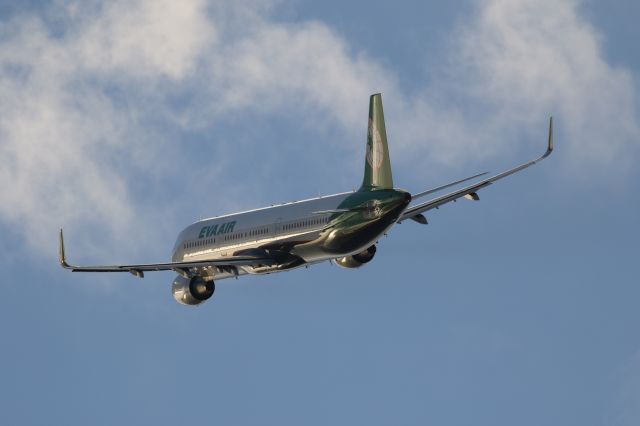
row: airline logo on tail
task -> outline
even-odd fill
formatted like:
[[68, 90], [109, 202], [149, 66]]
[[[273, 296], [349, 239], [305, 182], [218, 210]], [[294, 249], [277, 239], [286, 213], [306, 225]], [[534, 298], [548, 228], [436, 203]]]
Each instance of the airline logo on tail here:
[[367, 145], [367, 150], [366, 157], [367, 161], [372, 168], [377, 170], [381, 167], [383, 159], [383, 155], [382, 140], [381, 136], [378, 130], [374, 124], [372, 119], [369, 117], [368, 128], [368, 136], [369, 142]]

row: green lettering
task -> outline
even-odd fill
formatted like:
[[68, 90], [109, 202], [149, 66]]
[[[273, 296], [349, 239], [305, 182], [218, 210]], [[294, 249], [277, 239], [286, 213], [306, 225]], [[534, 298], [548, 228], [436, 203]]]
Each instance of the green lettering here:
[[203, 227], [201, 230], [198, 238], [203, 238], [205, 237], [205, 233], [208, 228], [209, 227]]
[[233, 232], [234, 227], [236, 223], [236, 221], [235, 221], [228, 223], [229, 227], [228, 225], [226, 233], [227, 232]]
[[217, 235], [220, 235], [226, 233], [226, 228], [228, 224], [226, 222], [219, 227], [217, 231]]
[[217, 226], [218, 225], [212, 225], [214, 226], [210, 226], [207, 232], [207, 237], [209, 237], [216, 234]]

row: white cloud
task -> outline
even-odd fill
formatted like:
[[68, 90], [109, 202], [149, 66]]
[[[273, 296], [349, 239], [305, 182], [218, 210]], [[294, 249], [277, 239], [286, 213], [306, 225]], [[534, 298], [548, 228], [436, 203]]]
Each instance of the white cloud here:
[[[161, 131], [145, 128], [138, 120], [150, 108], [147, 104], [153, 96], [143, 94], [139, 100], [134, 98], [129, 108], [121, 109], [109, 91], [109, 85], [133, 84], [157, 89], [159, 83], [183, 80], [194, 70], [205, 46], [215, 41], [215, 32], [207, 19], [202, 1], [180, 2], [139, 1], [135, 2], [113, 2], [96, 10], [81, 10], [77, 3], [64, 3], [65, 8], [56, 10], [70, 27], [59, 36], [37, 16], [20, 16], [2, 25], [3, 38], [0, 43], [0, 131], [2, 135], [0, 177], [5, 184], [0, 187], [1, 215], [5, 222], [21, 227], [26, 240], [36, 247], [46, 240], [48, 250], [55, 242], [55, 229], [64, 224], [73, 224], [79, 227], [100, 226], [102, 235], [95, 235], [102, 243], [124, 239], [138, 223], [135, 218], [141, 206], [134, 202], [128, 189], [132, 175], [138, 168], [143, 152], [153, 152], [162, 148], [154, 139]], [[117, 165], [124, 159], [130, 159], [124, 168]], [[120, 174], [128, 168], [133, 173], [126, 175]]]
[[[177, 2], [170, 0], [158, 0], [154, 1], [119, 1], [106, 3], [96, 20], [89, 18], [89, 25], [79, 27], [76, 40], [77, 45], [76, 52], [83, 60], [80, 66], [85, 67], [85, 72], [108, 73], [121, 72], [128, 78], [134, 76], [156, 78], [164, 76], [174, 79], [184, 78], [195, 66], [206, 48], [216, 42], [216, 32], [206, 14], [206, 2], [202, 0], [194, 0]], [[67, 36], [74, 37], [74, 33]]]
[[[89, 3], [60, 0], [50, 13], [57, 18], [50, 21], [31, 13], [0, 24], [0, 180], [0, 217], [7, 226], [16, 226], [34, 248], [47, 240], [46, 251], [53, 255], [51, 235], [61, 223], [85, 228], [99, 225], [109, 231], [101, 245], [124, 239], [134, 228], [147, 228], [168, 216], [139, 200], [131, 190], [132, 182], [157, 170], [179, 174], [170, 164], [181, 161], [179, 148], [169, 144], [165, 134], [181, 135], [194, 125], [207, 130], [222, 117], [251, 113], [291, 115], [294, 120], [321, 121], [339, 127], [346, 137], [363, 138], [368, 94], [381, 90], [385, 95], [385, 110], [394, 145], [394, 162], [456, 164], [495, 152], [522, 128], [543, 133], [546, 114], [555, 113], [564, 137], [557, 146], [570, 151], [580, 167], [605, 169], [637, 154], [638, 128], [633, 79], [629, 71], [607, 65], [597, 31], [582, 18], [576, 1], [488, 0], [479, 2], [477, 11], [454, 31], [442, 78], [417, 93], [402, 93], [394, 72], [364, 52], [354, 50], [347, 41], [322, 22], [285, 23], [273, 18], [278, 2], [186, 1], [182, 2], [146, 0]], [[174, 96], [189, 97], [192, 107], [178, 107], [169, 100]], [[209, 179], [224, 179], [214, 171]]]
[[480, 1], [479, 12], [463, 30], [457, 44], [462, 54], [456, 60], [458, 65], [466, 64], [465, 75], [457, 72], [456, 76], [463, 79], [462, 89], [475, 98], [484, 99], [491, 105], [490, 114], [512, 122], [516, 126], [527, 126], [539, 122], [542, 116], [549, 113], [556, 114], [565, 136], [558, 146], [571, 152], [576, 167], [620, 168], [622, 162], [627, 167], [631, 149], [637, 155], [639, 131], [633, 78], [628, 70], [611, 66], [606, 62], [599, 32], [581, 16], [578, 1], [528, 0], [514, 2], [507, 0]]
[[249, 29], [235, 32], [223, 47], [212, 52], [213, 77], [210, 81], [212, 97], [223, 100], [213, 107], [219, 112], [259, 109], [268, 113], [281, 109], [295, 110], [301, 118], [316, 117], [318, 110], [343, 127], [350, 137], [361, 137], [366, 99], [370, 93], [381, 91], [385, 94], [385, 108], [394, 140], [394, 159], [409, 162], [416, 158], [449, 166], [480, 157], [495, 155], [498, 150], [517, 147], [524, 134], [539, 136], [540, 146], [544, 144], [546, 119], [552, 114], [556, 116], [558, 148], [569, 152], [573, 176], [608, 173], [613, 165], [621, 175], [637, 152], [639, 131], [633, 77], [628, 70], [612, 67], [606, 62], [600, 41], [601, 35], [580, 14], [580, 3], [574, 0], [552, 1], [533, 1], [484, 0], [478, 2], [475, 13], [460, 23], [451, 36], [450, 51], [442, 56], [448, 59], [441, 71], [433, 74], [445, 76], [416, 93], [402, 93], [393, 72], [362, 52], [353, 52], [348, 43], [321, 22], [286, 24], [253, 14], [250, 26], [242, 24], [243, 14], [235, 27]]
[[238, 109], [253, 108], [265, 108], [268, 112], [276, 107], [289, 108], [293, 105], [301, 107], [323, 109], [338, 123], [350, 130], [355, 127], [362, 131], [364, 120], [361, 113], [366, 106], [368, 96], [378, 88], [393, 87], [392, 74], [363, 54], [350, 54], [347, 43], [323, 24], [316, 22], [308, 22], [301, 25], [277, 24], [263, 21], [258, 27], [238, 40], [216, 56], [213, 91], [222, 91], [222, 104], [226, 108]]

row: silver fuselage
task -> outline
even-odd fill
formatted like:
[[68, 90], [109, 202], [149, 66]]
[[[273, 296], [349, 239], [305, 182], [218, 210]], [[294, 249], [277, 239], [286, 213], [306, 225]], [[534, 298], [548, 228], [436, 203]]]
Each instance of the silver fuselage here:
[[281, 259], [276, 266], [246, 266], [230, 268], [209, 267], [198, 270], [198, 275], [217, 279], [222, 279], [250, 273], [257, 274], [277, 272], [358, 253], [375, 243], [395, 222], [410, 200], [408, 193], [396, 190], [385, 190], [364, 193], [360, 192], [343, 193], [200, 220], [185, 228], [178, 236], [172, 255], [172, 262], [204, 261], [222, 259], [243, 255], [269, 256]]

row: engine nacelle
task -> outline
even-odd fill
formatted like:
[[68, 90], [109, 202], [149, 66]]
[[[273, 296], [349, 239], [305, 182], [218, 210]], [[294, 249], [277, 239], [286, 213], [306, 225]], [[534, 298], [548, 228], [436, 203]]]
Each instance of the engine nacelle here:
[[371, 261], [373, 258], [377, 250], [375, 245], [369, 246], [369, 248], [362, 252], [357, 254], [340, 258], [334, 260], [335, 263], [340, 266], [346, 268], [357, 268]]
[[207, 281], [201, 277], [194, 277], [190, 279], [181, 276], [177, 276], [174, 280], [172, 286], [172, 293], [174, 298], [179, 304], [193, 306], [198, 305], [210, 298], [213, 294], [215, 290], [215, 284], [213, 280]]

